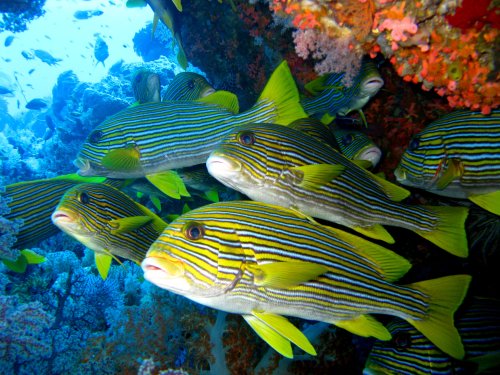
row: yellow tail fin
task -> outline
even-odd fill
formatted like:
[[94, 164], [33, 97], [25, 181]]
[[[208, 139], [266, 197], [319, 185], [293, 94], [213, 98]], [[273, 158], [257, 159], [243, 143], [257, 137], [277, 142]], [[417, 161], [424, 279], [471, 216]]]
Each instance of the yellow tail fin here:
[[406, 286], [416, 289], [425, 294], [429, 297], [429, 306], [426, 317], [421, 320], [414, 320], [408, 319], [407, 321], [423, 334], [435, 345], [444, 352], [456, 359], [463, 359], [465, 354], [463, 345], [457, 329], [454, 325], [454, 314], [462, 302], [467, 292], [469, 284], [471, 280], [471, 276], [467, 275], [455, 275], [411, 284]]
[[452, 254], [464, 258], [468, 256], [468, 246], [465, 228], [465, 223], [468, 213], [468, 208], [464, 207], [436, 206], [424, 206], [438, 216], [439, 220], [435, 228], [429, 231], [421, 230], [415, 230], [416, 233]]

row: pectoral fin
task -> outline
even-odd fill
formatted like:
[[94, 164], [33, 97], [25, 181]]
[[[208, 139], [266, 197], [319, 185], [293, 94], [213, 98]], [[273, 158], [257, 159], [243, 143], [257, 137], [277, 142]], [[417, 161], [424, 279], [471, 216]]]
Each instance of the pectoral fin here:
[[311, 165], [299, 166], [291, 168], [291, 170], [299, 172], [303, 174], [302, 180], [299, 184], [299, 186], [312, 188], [316, 188], [324, 185], [330, 182], [334, 178], [339, 176], [345, 169], [344, 165], [321, 164], [315, 164]]
[[447, 187], [452, 181], [462, 176], [464, 171], [463, 169], [463, 165], [459, 159], [452, 158], [445, 160], [445, 169], [443, 173], [439, 177], [436, 182], [436, 187], [439, 189], [443, 189]]
[[109, 223], [114, 229], [110, 230], [112, 234], [117, 234], [126, 233], [137, 229], [147, 224], [153, 220], [153, 218], [149, 216], [136, 216], [132, 217], [128, 217], [109, 221]]
[[110, 151], [103, 157], [102, 161], [102, 165], [107, 168], [111, 170], [118, 171], [134, 171], [140, 168], [140, 153], [136, 148], [132, 146], [119, 149], [114, 149]]
[[247, 266], [248, 270], [254, 274], [254, 282], [257, 286], [261, 286], [273, 288], [291, 288], [308, 281], [314, 279], [328, 271], [327, 267], [316, 263], [300, 262], [277, 262], [261, 265], [253, 265]]

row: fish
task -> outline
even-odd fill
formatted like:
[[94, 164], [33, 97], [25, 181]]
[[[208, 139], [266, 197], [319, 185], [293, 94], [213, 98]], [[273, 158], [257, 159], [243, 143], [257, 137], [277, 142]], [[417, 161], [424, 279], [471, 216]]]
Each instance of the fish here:
[[299, 130], [325, 143], [334, 148], [347, 158], [351, 160], [368, 161], [367, 167], [375, 167], [380, 160], [382, 153], [379, 147], [363, 132], [351, 129], [345, 129], [336, 125], [326, 124], [317, 119], [309, 117], [304, 119], [297, 120], [288, 125], [288, 127]]
[[12, 43], [15, 38], [15, 36], [11, 35], [10, 35], [6, 37], [4, 41], [4, 45], [5, 47], [9, 47]]
[[26, 60], [30, 60], [35, 58], [35, 56], [31, 53], [27, 51], [22, 51], [21, 54]]
[[196, 100], [207, 96], [215, 92], [215, 90], [209, 83], [204, 76], [193, 72], [182, 72], [177, 74], [176, 74], [168, 86], [162, 98], [162, 101], [183, 100]]
[[13, 96], [13, 89], [10, 88], [2, 85], [0, 85], [0, 95], [9, 96]]
[[[62, 59], [53, 57], [51, 54], [43, 50], [37, 49], [33, 50], [33, 54], [37, 57], [43, 62], [44, 62], [49, 65], [57, 65], [59, 61], [62, 61]], [[26, 57], [24, 54], [25, 51], [23, 51], [23, 56], [28, 59], [32, 58], [30, 57]]]
[[387, 314], [405, 319], [442, 350], [455, 358], [463, 358], [464, 350], [457, 331], [453, 324], [453, 314], [462, 302], [471, 279], [470, 275], [456, 275], [404, 285], [393, 284], [410, 269], [411, 265], [406, 259], [387, 249], [344, 231], [319, 224], [294, 210], [255, 201], [230, 201], [210, 204], [185, 213], [169, 224], [160, 236], [150, 247], [142, 264], [145, 279], [157, 286], [209, 307], [241, 315], [266, 342], [285, 357], [293, 357], [290, 341], [309, 354], [316, 355], [315, 350], [304, 335], [282, 315], [334, 324], [360, 336], [389, 340], [391, 336], [385, 327], [369, 314]]
[[398, 182], [404, 185], [422, 189], [441, 196], [470, 200], [481, 207], [500, 216], [500, 109], [495, 109], [489, 115], [467, 110], [454, 111], [427, 125], [425, 129], [412, 138], [400, 161], [394, 173]]
[[[180, 7], [180, 0], [173, 0], [173, 3], [169, 0], [127, 0], [126, 6], [130, 8], [137, 7], [142, 7], [149, 5], [154, 13], [152, 32], [154, 37], [155, 30], [160, 19], [166, 27], [171, 31], [173, 37], [177, 43], [178, 48], [177, 61], [184, 71], [188, 65], [187, 57], [183, 48], [180, 33], [178, 29], [178, 15], [182, 10], [181, 6], [179, 10], [178, 4]], [[176, 10], [171, 5], [175, 5]]]
[[116, 178], [138, 178], [166, 171], [205, 163], [207, 157], [224, 136], [236, 126], [247, 122], [270, 121], [286, 124], [298, 118], [306, 117], [300, 104], [297, 87], [285, 61], [276, 68], [255, 105], [245, 112], [237, 113], [238, 105], [237, 97], [230, 92], [219, 91], [196, 101], [172, 101], [153, 103], [146, 103], [125, 109], [110, 117], [93, 129], [85, 141], [74, 162], [79, 169], [78, 173], [83, 176], [95, 175]]
[[248, 124], [232, 130], [212, 152], [206, 163], [209, 173], [225, 185], [243, 193], [251, 199], [296, 209], [307, 215], [344, 225], [368, 237], [394, 244], [394, 239], [382, 225], [389, 225], [407, 229], [412, 231], [452, 254], [461, 257], [467, 257], [468, 251], [467, 239], [464, 224], [469, 210], [465, 207], [409, 205], [399, 202], [410, 195], [409, 191], [375, 175], [342, 155], [333, 148], [295, 129], [275, 124]]
[[23, 249], [27, 247], [36, 246], [42, 241], [58, 233], [58, 228], [52, 224], [51, 215], [54, 209], [65, 192], [72, 187], [83, 182], [102, 182], [107, 179], [100, 177], [82, 177], [75, 174], [68, 174], [52, 178], [18, 182], [13, 184], [5, 185], [5, 192], [0, 192], [0, 195], [7, 201], [8, 213], [3, 215], [4, 218], [13, 221], [17, 220], [22, 222], [20, 229], [16, 236], [15, 248]]
[[104, 12], [100, 10], [87, 10], [83, 11], [79, 10], [74, 12], [73, 17], [79, 20], [83, 20], [88, 19], [95, 16], [99, 16], [103, 14]]
[[424, 336], [403, 320], [396, 318], [387, 324], [387, 329], [392, 333], [392, 340], [383, 342], [379, 340], [374, 344], [365, 364], [363, 375], [390, 375], [459, 374], [490, 373], [497, 373], [500, 369], [500, 301], [494, 298], [474, 297], [471, 302], [466, 301], [456, 316], [456, 325], [464, 346], [465, 356], [462, 361], [455, 360], [441, 351]]
[[47, 104], [46, 100], [40, 98], [36, 98], [31, 100], [26, 104], [25, 108], [35, 110], [40, 110], [46, 108], [47, 108], [48, 104]]
[[67, 190], [51, 215], [51, 219], [54, 225], [90, 249], [94, 251], [97, 269], [102, 278], [106, 279], [112, 259], [118, 257], [130, 260], [139, 264], [143, 260], [148, 249], [161, 233], [167, 224], [161, 218], [145, 207], [136, 202], [116, 188], [102, 183], [81, 183]]
[[96, 66], [100, 61], [104, 67], [105, 65], [104, 61], [109, 57], [109, 55], [108, 46], [104, 40], [99, 36], [97, 36], [94, 48], [94, 55], [97, 61]]
[[132, 81], [132, 88], [134, 95], [135, 100], [136, 98], [136, 103], [141, 104], [149, 102], [160, 102], [160, 93], [161, 89], [160, 76], [156, 73], [149, 71], [145, 69], [139, 69], [134, 75]]
[[320, 118], [323, 122], [328, 123], [332, 121], [336, 115], [344, 116], [355, 110], [359, 112], [363, 121], [366, 126], [366, 120], [361, 109], [380, 89], [384, 83], [375, 63], [368, 59], [363, 59], [360, 70], [349, 87], [342, 83], [345, 73], [331, 73], [323, 75], [316, 79], [306, 84], [305, 88], [312, 96], [302, 98], [302, 104], [308, 116]]
[[351, 160], [364, 160], [369, 162], [372, 169], [377, 166], [382, 156], [382, 152], [380, 149], [367, 134], [357, 130], [336, 128], [333, 132], [341, 153], [347, 158]]

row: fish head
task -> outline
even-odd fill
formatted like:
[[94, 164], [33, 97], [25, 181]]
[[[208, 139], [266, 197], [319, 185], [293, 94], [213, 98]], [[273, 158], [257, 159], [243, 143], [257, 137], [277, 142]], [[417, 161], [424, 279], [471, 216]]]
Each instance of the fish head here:
[[132, 80], [132, 88], [134, 95], [135, 99], [140, 103], [153, 102], [160, 102], [160, 93], [161, 87], [160, 78], [158, 74], [149, 71], [144, 69], [139, 69], [135, 74]]
[[262, 132], [263, 128], [253, 124], [239, 127], [227, 135], [221, 143], [210, 155], [206, 163], [207, 169], [211, 175], [225, 185], [248, 195], [249, 190], [259, 190], [264, 189], [269, 180], [275, 179], [281, 173], [277, 170], [271, 170], [269, 162], [277, 156], [275, 151], [267, 146], [267, 142], [276, 140]]
[[191, 72], [181, 72], [174, 77], [167, 88], [163, 97], [163, 101], [172, 100], [196, 100], [207, 96], [215, 92], [215, 90], [208, 82], [205, 77], [197, 73]]
[[51, 217], [53, 223], [64, 232], [77, 239], [81, 242], [87, 243], [89, 238], [93, 238], [97, 231], [95, 223], [92, 222], [93, 212], [89, 207], [92, 198], [83, 187], [88, 184], [78, 184], [66, 191], [53, 213]]
[[78, 169], [78, 174], [82, 176], [103, 176], [116, 178], [143, 177], [140, 161], [140, 149], [138, 145], [131, 136], [127, 136], [118, 128], [107, 120], [95, 128], [88, 136], [75, 159], [74, 164]]
[[339, 110], [338, 114], [344, 116], [355, 110], [359, 110], [364, 107], [371, 98], [378, 93], [384, 83], [376, 64], [368, 60], [363, 60], [361, 68], [352, 85], [346, 90], [353, 94], [346, 94], [347, 97], [351, 97], [351, 99], [347, 105]]
[[150, 248], [142, 264], [145, 279], [160, 287], [192, 299], [199, 298], [209, 298], [219, 296], [232, 289], [241, 276], [242, 260], [240, 247], [235, 228], [237, 224], [226, 221], [222, 215], [208, 205], [191, 211], [181, 216], [168, 225], [163, 232]]
[[334, 131], [334, 136], [342, 154], [347, 158], [353, 160], [365, 160], [370, 162], [374, 168], [380, 160], [382, 154], [380, 148], [364, 133], [358, 131], [338, 129]]
[[407, 148], [403, 154], [394, 174], [398, 182], [404, 185], [425, 189], [432, 189], [441, 177], [446, 160], [446, 151], [441, 138], [425, 131], [425, 130], [412, 138]]
[[449, 357], [434, 346], [424, 335], [420, 333], [406, 322], [399, 319], [395, 319], [388, 324], [387, 327], [393, 337], [388, 341], [383, 341], [377, 340], [373, 346], [365, 364], [363, 375], [402, 374], [420, 374], [443, 373], [452, 373], [450, 357]]

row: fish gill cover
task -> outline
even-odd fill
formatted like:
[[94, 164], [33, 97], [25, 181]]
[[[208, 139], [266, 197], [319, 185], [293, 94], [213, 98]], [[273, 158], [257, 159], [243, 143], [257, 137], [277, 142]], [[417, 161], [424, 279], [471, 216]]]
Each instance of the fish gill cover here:
[[[332, 274], [323, 272], [325, 263], [344, 269], [346, 286], [360, 288], [356, 280], [373, 276], [361, 292], [374, 294], [378, 284], [386, 294], [389, 284], [418, 300], [437, 295], [442, 287], [426, 287], [425, 280], [473, 275], [464, 306], [458, 308], [466, 286], [455, 287], [445, 307], [457, 310], [454, 321], [459, 323], [474, 296], [499, 299], [500, 219], [490, 208], [498, 190], [460, 200], [409, 186], [407, 191], [397, 184], [395, 170], [407, 148], [414, 148], [421, 130], [459, 109], [469, 112], [483, 127], [497, 117], [487, 114], [499, 106], [498, 69], [495, 52], [498, 41], [498, 7], [494, 1], [420, 1], [344, 0], [326, 1], [166, 0], [44, 1], [6, 0], [0, 2], [0, 373], [156, 374], [166, 370], [176, 374], [326, 373], [361, 374], [375, 340], [357, 335], [368, 332], [386, 340], [389, 315], [367, 316], [366, 300], [345, 300], [350, 312], [365, 308], [358, 320], [325, 319], [331, 324], [303, 319], [291, 297], [298, 291], [295, 303], [308, 304], [303, 297], [307, 292], [315, 304], [320, 300], [318, 290]], [[469, 258], [458, 258], [409, 230], [377, 224], [375, 233], [394, 240], [394, 244], [382, 242], [347, 252], [353, 261], [333, 262], [330, 255], [321, 258], [306, 245], [326, 246], [334, 234], [342, 233], [343, 244], [373, 241], [362, 234], [304, 214], [296, 205], [285, 213], [276, 208], [254, 218], [261, 208], [246, 213], [241, 207], [217, 214], [218, 207], [233, 207], [226, 202], [248, 198], [210, 176], [204, 164], [132, 180], [77, 175], [73, 163], [85, 141], [98, 141], [100, 125], [116, 113], [143, 113], [137, 118], [117, 117], [150, 131], [151, 112], [145, 109], [165, 106], [173, 99], [186, 108], [205, 108], [234, 116], [283, 100], [288, 111], [303, 115], [297, 103], [315, 102], [318, 94], [328, 97], [334, 105], [314, 114], [320, 132], [298, 126], [320, 148], [340, 153], [350, 138], [334, 139], [337, 128], [363, 132], [383, 153], [376, 168], [362, 160], [352, 162], [370, 171], [370, 182], [346, 179], [341, 169], [324, 164], [304, 166], [284, 159], [282, 181], [312, 190], [329, 187], [324, 180], [336, 178], [344, 193], [370, 204], [370, 194], [361, 194], [375, 181], [390, 199], [403, 199], [406, 206], [457, 206], [468, 215], [464, 227]], [[151, 244], [156, 249], [177, 247], [162, 253], [158, 264], [144, 262], [145, 270], [197, 275], [193, 282], [213, 280], [216, 293], [209, 289], [197, 303], [145, 281], [140, 259]], [[494, 150], [497, 124], [459, 142], [493, 176], [499, 157]], [[242, 307], [211, 304], [223, 285], [230, 297], [250, 286], [262, 301], [272, 296], [277, 305], [238, 316]], [[453, 321], [448, 315], [443, 333], [434, 335], [424, 323], [410, 319], [414, 325], [456, 358], [463, 354], [452, 327]], [[115, 124], [119, 140], [126, 144], [106, 160], [111, 167], [133, 168], [138, 151], [120, 123]], [[463, 168], [458, 153], [439, 163], [438, 180], [458, 182]], [[377, 68], [375, 90], [361, 99], [360, 88], [371, 83], [359, 69], [364, 57]], [[261, 141], [243, 128], [227, 140], [249, 149]], [[198, 117], [185, 137], [200, 144], [209, 143], [195, 124], [211, 120]], [[290, 70], [277, 83], [269, 78], [283, 60]], [[499, 366], [486, 352], [472, 368]], [[252, 177], [267, 173], [258, 154], [251, 162], [260, 169]], [[63, 234], [50, 218], [77, 229]], [[370, 305], [388, 312], [379, 294]], [[290, 143], [283, 137], [271, 146], [286, 150]], [[69, 196], [81, 210], [67, 210]], [[246, 227], [232, 219], [243, 214]], [[289, 253], [291, 238], [299, 252]], [[154, 236], [170, 223], [163, 235], [155, 241]], [[85, 237], [83, 226], [98, 235]], [[479, 318], [478, 332], [489, 324]], [[265, 228], [254, 224], [272, 219]], [[341, 118], [346, 108], [356, 110]], [[413, 287], [426, 297], [415, 297]], [[202, 100], [194, 107], [189, 100]], [[448, 215], [450, 224], [458, 218]], [[346, 214], [354, 207], [344, 206]]]

